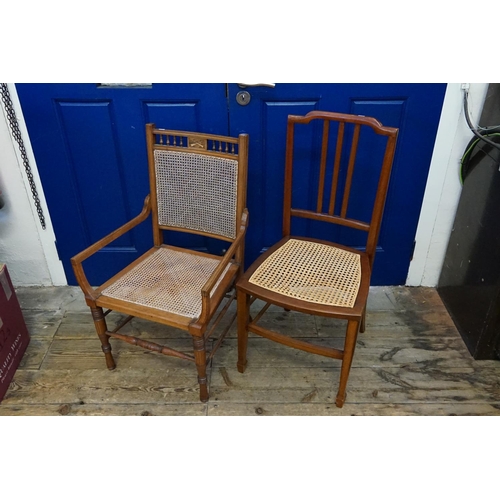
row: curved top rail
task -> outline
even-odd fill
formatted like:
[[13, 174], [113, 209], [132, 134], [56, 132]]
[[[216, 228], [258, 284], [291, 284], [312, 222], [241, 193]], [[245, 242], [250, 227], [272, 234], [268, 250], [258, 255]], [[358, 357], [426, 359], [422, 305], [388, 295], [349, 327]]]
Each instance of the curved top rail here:
[[325, 119], [370, 126], [378, 134], [389, 136], [396, 136], [398, 133], [398, 129], [393, 127], [384, 127], [379, 121], [374, 118], [361, 115], [355, 115], [325, 111], [319, 111], [315, 110], [308, 113], [304, 116], [292, 115], [288, 115], [288, 120], [295, 123], [304, 123], [306, 124], [315, 119]]

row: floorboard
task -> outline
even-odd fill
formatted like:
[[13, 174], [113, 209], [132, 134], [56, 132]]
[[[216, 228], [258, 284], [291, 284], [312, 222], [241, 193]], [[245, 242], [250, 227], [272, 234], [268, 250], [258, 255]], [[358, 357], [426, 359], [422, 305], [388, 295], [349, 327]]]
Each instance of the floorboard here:
[[[366, 332], [359, 335], [348, 385], [347, 401], [341, 410], [334, 405], [340, 370], [340, 362], [289, 348], [251, 334], [249, 340], [247, 369], [243, 375], [236, 370], [237, 336], [234, 324], [208, 369], [211, 398], [207, 404], [199, 401], [196, 371], [193, 363], [147, 351], [112, 339], [111, 343], [118, 368], [112, 371], [107, 370], [91, 317], [80, 290], [74, 287], [48, 287], [44, 288], [19, 288], [17, 292], [31, 337], [31, 341], [0, 408], [0, 415], [79, 416], [95, 415], [118, 416], [408, 416], [500, 416], [500, 361], [477, 361], [472, 358], [435, 290], [431, 288], [387, 287], [372, 287], [368, 304]], [[343, 345], [345, 322], [298, 314], [272, 306], [261, 320], [261, 324], [282, 333], [322, 345], [339, 348]], [[192, 343], [188, 333], [136, 318], [124, 327], [122, 332], [187, 352], [191, 351]], [[112, 312], [108, 317], [109, 326], [117, 324], [123, 316]], [[251, 310], [256, 312], [260, 304], [255, 302]]]

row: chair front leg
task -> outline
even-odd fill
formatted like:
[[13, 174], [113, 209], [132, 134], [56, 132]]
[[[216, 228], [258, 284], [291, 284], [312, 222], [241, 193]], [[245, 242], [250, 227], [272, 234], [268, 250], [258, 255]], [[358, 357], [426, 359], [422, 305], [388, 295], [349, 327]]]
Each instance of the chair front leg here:
[[342, 409], [346, 396], [346, 388], [350, 370], [354, 353], [359, 327], [359, 320], [348, 321], [344, 349], [344, 355], [343, 355], [338, 393], [336, 399], [336, 406]]
[[97, 334], [101, 342], [102, 348], [103, 353], [104, 351], [106, 362], [107, 368], [110, 370], [116, 369], [116, 365], [111, 351], [111, 346], [109, 342], [109, 337], [106, 332], [107, 332], [107, 327], [106, 322], [103, 311], [102, 307], [91, 308], [92, 315]]
[[240, 373], [244, 373], [247, 363], [246, 354], [247, 356], [248, 333], [249, 311], [249, 297], [244, 291], [237, 291], [237, 304], [238, 326], [238, 357], [237, 368]]
[[203, 402], [208, 402], [209, 396], [207, 384], [206, 363], [206, 348], [205, 341], [204, 337], [193, 336], [193, 342], [195, 361], [197, 369], [198, 375], [198, 381], [200, 388], [200, 400]]

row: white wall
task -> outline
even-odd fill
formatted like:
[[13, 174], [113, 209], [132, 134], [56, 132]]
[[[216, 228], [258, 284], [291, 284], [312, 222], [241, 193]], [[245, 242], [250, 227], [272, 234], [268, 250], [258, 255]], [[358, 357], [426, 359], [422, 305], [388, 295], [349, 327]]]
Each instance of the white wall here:
[[49, 285], [62, 285], [67, 283], [62, 266], [58, 258], [54, 243], [55, 238], [46, 204], [40, 184], [35, 163], [14, 85], [9, 85], [9, 91], [15, 108], [28, 157], [38, 187], [48, 229], [43, 230], [39, 222], [17, 143], [12, 138], [4, 108], [0, 106], [0, 188], [6, 205], [0, 210], [0, 261], [7, 265], [14, 286]]
[[[17, 146], [12, 140], [4, 114], [0, 114], [0, 188], [4, 193], [6, 205], [0, 212], [0, 260], [7, 264], [15, 286], [42, 285], [63, 285], [67, 283], [54, 243], [55, 238], [28, 137], [14, 84], [9, 86], [30, 161], [38, 187], [47, 222], [47, 230], [42, 231], [34, 208]], [[413, 286], [435, 286], [438, 281], [461, 189], [458, 172], [460, 159], [466, 145], [472, 136], [463, 116], [463, 96], [460, 83], [448, 84], [433, 154], [417, 232], [415, 252], [408, 274], [407, 284]], [[470, 111], [473, 118], [473, 123], [477, 124], [489, 84], [470, 83]]]
[[[438, 282], [461, 191], [459, 176], [460, 161], [466, 146], [473, 135], [468, 126], [463, 113], [463, 93], [460, 83], [448, 84], [433, 154], [416, 236], [416, 243], [414, 257], [411, 263], [406, 285], [435, 287]], [[469, 91], [469, 111], [474, 125], [478, 124], [488, 85], [484, 83], [471, 83]]]

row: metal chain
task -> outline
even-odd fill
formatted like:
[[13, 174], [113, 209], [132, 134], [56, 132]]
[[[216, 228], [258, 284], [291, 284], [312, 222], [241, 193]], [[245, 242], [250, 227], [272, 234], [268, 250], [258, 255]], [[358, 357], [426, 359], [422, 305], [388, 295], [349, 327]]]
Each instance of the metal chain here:
[[11, 131], [13, 137], [18, 144], [21, 155], [33, 198], [41, 225], [44, 230], [46, 229], [45, 217], [42, 208], [33, 176], [20, 130], [8, 87], [6, 83], [0, 83], [0, 93]]

